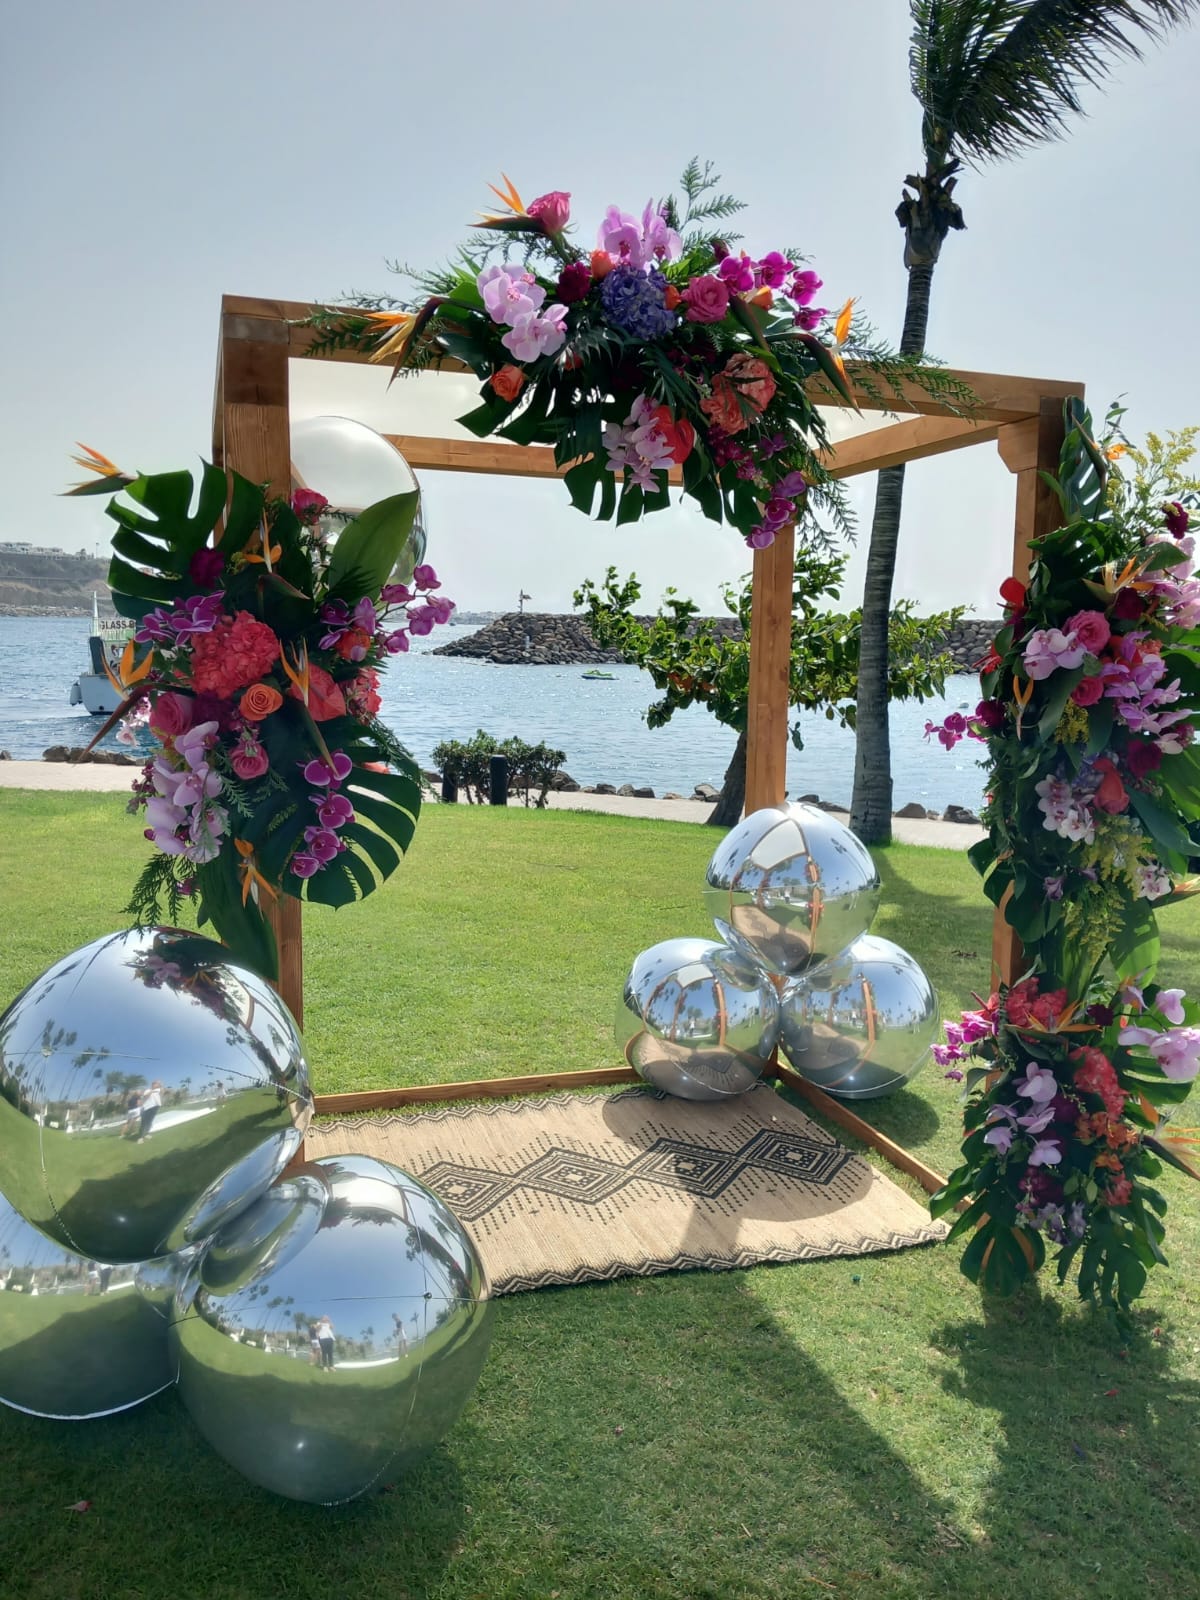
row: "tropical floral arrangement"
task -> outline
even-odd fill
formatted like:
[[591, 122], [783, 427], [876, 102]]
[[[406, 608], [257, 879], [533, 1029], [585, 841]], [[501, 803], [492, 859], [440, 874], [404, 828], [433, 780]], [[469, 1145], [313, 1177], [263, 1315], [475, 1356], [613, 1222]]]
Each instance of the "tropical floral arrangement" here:
[[[962, 1270], [989, 1289], [1005, 1293], [1039, 1270], [1048, 1244], [1056, 1247], [1060, 1281], [1077, 1265], [1080, 1292], [1124, 1313], [1163, 1254], [1165, 1198], [1153, 1185], [1165, 1161], [1199, 1178], [1188, 1152], [1198, 1141], [1169, 1122], [1200, 1070], [1200, 1004], [1154, 982], [1160, 948], [1154, 908], [1194, 890], [1192, 833], [1200, 816], [1200, 579], [1193, 574], [1194, 538], [1187, 530], [1198, 487], [1180, 468], [1191, 452], [1191, 433], [1133, 451], [1119, 436], [1120, 411], [1114, 409], [1099, 443], [1079, 402], [1071, 402], [1057, 488], [1066, 524], [1037, 542], [1027, 583], [1009, 578], [1001, 588], [1006, 620], [980, 670], [984, 697], [971, 717], [953, 716], [926, 732], [951, 748], [964, 736], [982, 741], [986, 750], [988, 835], [970, 855], [1024, 949], [1027, 974], [947, 1026], [947, 1044], [934, 1053], [966, 1091], [964, 1160], [932, 1202], [935, 1215], [963, 1206], [951, 1236], [972, 1233]], [[1116, 464], [1128, 452], [1137, 470], [1127, 477]]]
[[115, 678], [124, 701], [99, 734], [123, 720], [127, 739], [146, 730], [155, 749], [135, 784], [130, 805], [155, 849], [126, 910], [143, 925], [176, 920], [181, 899], [195, 895], [198, 915], [232, 951], [270, 978], [278, 977], [278, 952], [266, 907], [282, 893], [338, 907], [367, 894], [395, 869], [412, 836], [420, 806], [420, 773], [379, 717], [379, 669], [454, 611], [431, 566], [405, 565], [419, 494], [399, 494], [367, 508], [331, 540], [322, 529], [325, 497], [308, 489], [268, 502], [261, 487], [206, 463], [197, 485], [189, 472], [131, 476], [87, 447], [79, 463], [100, 475], [71, 492], [116, 495], [106, 510], [117, 523], [109, 579], [117, 611], [138, 623]]
[[[858, 357], [855, 380], [873, 394], [897, 391], [907, 377], [945, 398], [967, 401], [966, 392], [937, 370], [869, 346], [866, 327], [853, 327], [852, 299], [834, 316], [816, 303], [823, 281], [794, 249], [769, 248], [758, 255], [736, 247], [737, 236], [715, 232], [742, 204], [719, 192], [711, 169], [692, 162], [681, 177], [682, 198], [649, 203], [637, 214], [610, 205], [597, 227], [594, 248], [572, 240], [570, 194], [554, 190], [525, 203], [508, 178], [496, 193], [504, 209], [479, 221], [477, 241], [448, 269], [412, 275], [425, 298], [415, 307], [361, 297], [355, 309], [319, 313], [317, 352], [355, 343], [401, 372], [454, 356], [481, 379], [480, 404], [458, 420], [478, 436], [552, 445], [575, 507], [624, 524], [668, 505], [668, 472], [680, 467], [683, 489], [710, 519], [734, 526], [752, 547], [766, 546], [811, 503], [845, 515], [839, 491], [821, 463], [827, 432], [808, 387], [816, 379], [850, 401], [844, 357]], [[500, 235], [504, 258], [494, 260]]]

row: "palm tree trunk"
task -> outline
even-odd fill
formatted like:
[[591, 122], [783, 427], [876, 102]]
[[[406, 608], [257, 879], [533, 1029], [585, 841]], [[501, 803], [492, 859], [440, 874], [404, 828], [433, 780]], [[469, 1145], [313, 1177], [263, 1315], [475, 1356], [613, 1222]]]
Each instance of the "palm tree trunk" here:
[[[850, 826], [865, 844], [890, 843], [893, 801], [888, 713], [888, 630], [906, 470], [902, 464], [879, 472], [865, 576], [860, 645], [856, 724], [856, 756]], [[900, 344], [901, 354], [918, 354], [923, 351], [929, 315], [931, 285], [935, 262], [930, 261], [909, 267], [904, 329]]]
[[708, 825], [730, 828], [738, 823], [745, 803], [746, 777], [747, 735], [744, 728], [739, 734], [735, 749], [724, 776], [722, 790], [707, 821]]

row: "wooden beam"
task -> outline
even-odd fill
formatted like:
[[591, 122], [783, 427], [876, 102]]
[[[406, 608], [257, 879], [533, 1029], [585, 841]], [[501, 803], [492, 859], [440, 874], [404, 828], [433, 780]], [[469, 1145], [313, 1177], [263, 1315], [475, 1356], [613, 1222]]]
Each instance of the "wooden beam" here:
[[912, 1177], [931, 1195], [945, 1185], [946, 1178], [856, 1115], [845, 1102], [833, 1098], [782, 1063], [777, 1063], [772, 1070], [781, 1082], [807, 1100], [824, 1116], [852, 1134], [898, 1169]]
[[641, 1082], [638, 1074], [627, 1066], [514, 1077], [321, 1095], [314, 1097], [314, 1113], [318, 1116], [331, 1116], [359, 1112], [383, 1111], [406, 1105], [483, 1098], [502, 1098], [515, 1095], [546, 1093], [588, 1086]]
[[[1037, 415], [1043, 396], [1061, 400], [1082, 390], [1079, 384], [1054, 380], [946, 369], [940, 374], [949, 381], [965, 384], [977, 398], [971, 414], [976, 421], [1014, 422]], [[222, 302], [222, 313], [229, 318], [230, 337], [241, 337], [239, 330], [252, 322], [274, 321], [284, 325], [288, 354], [293, 358], [307, 358], [321, 333], [303, 324], [320, 308], [353, 315], [353, 307], [323, 307], [310, 303], [226, 295]], [[940, 416], [955, 416], [955, 408], [928, 395], [920, 386], [907, 379], [896, 394], [888, 393], [882, 408], [858, 377], [860, 363], [847, 362], [847, 372], [853, 405], [864, 411], [912, 412]], [[809, 387], [814, 401], [823, 406], [843, 406], [848, 403], [821, 379], [814, 379]], [[320, 358], [369, 365], [369, 355], [363, 350], [337, 351]], [[460, 362], [448, 356], [438, 364], [439, 370], [459, 372], [471, 370]]]
[[[574, 463], [556, 465], [553, 448], [546, 446], [522, 446], [494, 440], [449, 439], [402, 434], [386, 434], [385, 438], [397, 448], [412, 468], [535, 478], [562, 478]], [[675, 486], [682, 485], [682, 467], [674, 466], [668, 470], [668, 482]]]
[[[213, 448], [214, 461], [287, 498], [291, 490], [290, 434], [288, 410], [288, 347], [277, 318], [243, 318], [244, 325], [231, 329], [228, 316], [223, 314], [218, 356]], [[267, 907], [279, 948], [280, 977], [276, 988], [302, 1028], [303, 1024], [303, 979], [301, 902], [292, 896], [282, 896]]]
[[891, 425], [843, 440], [822, 455], [822, 463], [833, 478], [838, 479], [871, 472], [995, 440], [1004, 425], [997, 422], [982, 422], [967, 418], [920, 416], [905, 422]]
[[795, 548], [795, 525], [790, 523], [778, 533], [772, 546], [754, 551], [751, 606], [751, 641], [748, 691], [745, 811], [747, 815], [761, 808], [781, 805], [785, 799], [790, 695], [790, 676]]
[[[1017, 425], [1001, 428], [998, 437], [999, 454], [1017, 478], [1014, 528], [1012, 574], [1024, 583], [1028, 579], [1032, 557], [1031, 544], [1063, 523], [1060, 502], [1042, 474], [1056, 474], [1065, 432], [1062, 398], [1049, 397], [1042, 400], [1037, 417]], [[1024, 952], [1015, 930], [1005, 915], [1012, 894], [1010, 890], [994, 913], [992, 950], [993, 980], [1010, 985], [1021, 977], [1025, 964]], [[1074, 391], [1082, 398], [1082, 385]]]

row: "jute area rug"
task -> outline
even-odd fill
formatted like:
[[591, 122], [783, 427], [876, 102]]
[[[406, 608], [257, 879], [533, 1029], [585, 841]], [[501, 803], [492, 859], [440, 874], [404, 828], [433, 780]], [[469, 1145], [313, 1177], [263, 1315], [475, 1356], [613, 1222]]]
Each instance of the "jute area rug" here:
[[434, 1190], [457, 1215], [478, 1248], [494, 1294], [694, 1268], [719, 1269], [893, 1250], [942, 1239], [947, 1229], [900, 1189], [770, 1089], [762, 1087], [726, 1103], [692, 1103], [637, 1088], [613, 1094], [564, 1093], [492, 1105], [451, 1106], [408, 1115], [314, 1120], [306, 1137], [308, 1157], [362, 1153], [392, 1162]]

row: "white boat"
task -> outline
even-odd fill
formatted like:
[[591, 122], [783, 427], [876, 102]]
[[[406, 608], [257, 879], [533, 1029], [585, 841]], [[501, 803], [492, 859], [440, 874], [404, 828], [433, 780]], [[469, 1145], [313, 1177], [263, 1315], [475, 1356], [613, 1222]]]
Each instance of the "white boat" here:
[[107, 716], [116, 711], [123, 698], [104, 669], [105, 660], [115, 669], [133, 626], [127, 619], [117, 618], [100, 621], [97, 596], [93, 594], [93, 628], [89, 640], [89, 668], [79, 676], [71, 688], [69, 702], [73, 706], [82, 704], [89, 713], [96, 716]]

